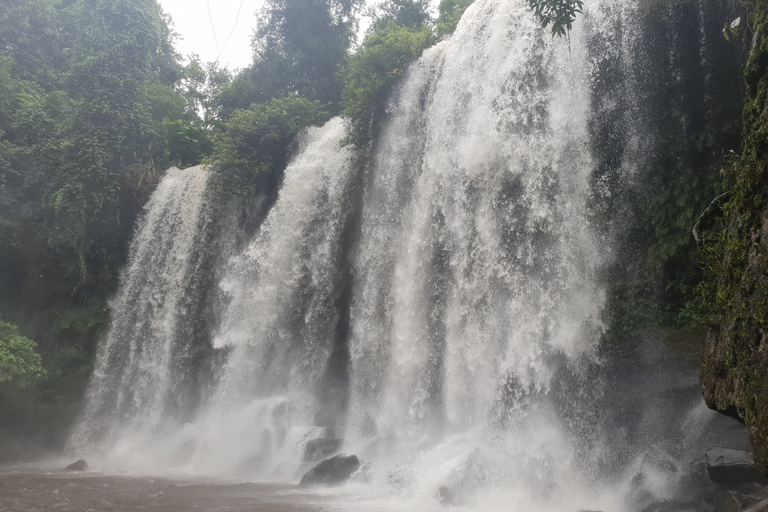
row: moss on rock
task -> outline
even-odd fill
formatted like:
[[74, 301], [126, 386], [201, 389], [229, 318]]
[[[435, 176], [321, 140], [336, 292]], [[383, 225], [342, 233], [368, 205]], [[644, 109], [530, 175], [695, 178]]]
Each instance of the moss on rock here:
[[754, 37], [745, 71], [746, 99], [743, 115], [744, 126], [742, 155], [730, 170], [732, 182], [727, 202], [723, 206], [724, 229], [715, 236], [704, 249], [707, 279], [701, 287], [704, 305], [709, 313], [710, 326], [700, 381], [707, 406], [738, 419], [749, 426], [756, 464], [768, 470], [768, 334], [765, 327], [768, 322], [768, 200], [768, 181], [766, 177], [768, 157], [768, 4], [762, 2], [753, 23]]

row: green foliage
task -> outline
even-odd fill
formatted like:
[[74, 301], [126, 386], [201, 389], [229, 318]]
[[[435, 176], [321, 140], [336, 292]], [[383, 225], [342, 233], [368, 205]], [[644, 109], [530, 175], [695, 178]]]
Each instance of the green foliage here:
[[64, 65], [63, 40], [60, 33], [62, 27], [61, 0], [4, 0], [0, 5], [0, 46], [2, 53], [17, 63], [18, 78], [39, 84], [44, 90], [49, 91], [59, 88], [63, 77], [58, 71]]
[[208, 130], [215, 128], [217, 123], [222, 117], [222, 98], [223, 90], [231, 84], [233, 79], [233, 74], [228, 68], [220, 66], [216, 63], [202, 63], [197, 55], [192, 55], [190, 62], [185, 66], [181, 78], [176, 84], [175, 91], [187, 102], [186, 111], [192, 113], [202, 112], [202, 119], [198, 120], [193, 117], [191, 125]]
[[179, 119], [172, 121], [166, 117], [160, 124], [160, 132], [165, 142], [165, 151], [162, 158], [182, 168], [197, 164], [208, 154], [212, 151], [213, 145], [208, 130], [190, 125]]
[[551, 25], [551, 30], [552, 36], [565, 36], [571, 29], [577, 14], [582, 14], [583, 4], [583, 0], [527, 0], [530, 7], [538, 19], [543, 28]]
[[725, 22], [722, 32], [724, 38], [729, 42], [730, 42], [731, 37], [738, 37], [741, 19], [741, 17], [738, 17], [729, 24], [728, 22]]
[[373, 32], [366, 37], [359, 51], [349, 59], [345, 72], [345, 86], [342, 96], [342, 113], [349, 121], [349, 134], [345, 141], [360, 147], [366, 146], [372, 139], [375, 125], [383, 116], [386, 106], [386, 101], [394, 85], [402, 76], [407, 66], [421, 55], [425, 49], [434, 44], [435, 38], [432, 28], [426, 25], [412, 27], [398, 25], [393, 18], [381, 18], [375, 23]]
[[399, 27], [403, 27], [413, 29], [419, 29], [431, 22], [429, 11], [429, 0], [388, 0], [378, 5], [377, 10], [372, 11], [373, 20], [371, 32], [376, 33], [382, 30], [386, 30], [389, 25], [393, 24]]
[[[146, 188], [154, 183], [143, 178], [172, 163], [190, 164], [199, 162], [211, 145], [204, 126], [199, 123], [194, 107], [173, 89], [183, 72], [171, 42], [172, 35], [155, 0], [80, 0], [66, 4], [44, 0], [16, 0], [0, 9], [0, 49], [0, 93], [0, 168], [4, 200], [0, 201], [1, 237], [13, 237], [13, 247], [28, 254], [40, 254], [75, 291], [111, 283], [99, 283], [100, 275], [112, 280], [115, 271], [105, 270], [120, 264], [132, 222], [140, 207], [133, 198], [147, 195], [136, 187]], [[20, 254], [19, 261], [36, 261]]]
[[107, 324], [108, 320], [108, 309], [106, 301], [96, 298], [90, 298], [85, 304], [78, 306], [73, 306], [65, 303], [55, 310], [55, 319], [52, 324], [51, 328], [54, 333], [60, 333], [66, 331], [70, 331], [74, 333], [83, 334], [89, 333], [95, 331], [103, 331]]
[[28, 387], [44, 373], [40, 356], [35, 352], [36, 343], [18, 334], [16, 326], [0, 321], [0, 385], [0, 389], [10, 390]]
[[319, 102], [296, 96], [275, 99], [263, 104], [253, 104], [249, 109], [237, 111], [222, 124], [222, 132], [217, 138], [214, 152], [212, 158], [216, 171], [214, 187], [226, 195], [238, 195], [249, 196], [257, 192], [266, 180], [275, 178], [287, 163], [289, 146], [301, 129], [309, 126], [322, 124], [330, 118], [330, 113], [327, 107]]
[[[744, 133], [741, 156], [732, 155], [729, 159], [724, 184], [727, 192], [719, 206], [720, 214], [704, 233], [700, 253], [702, 266], [705, 272], [704, 279], [698, 288], [700, 301], [707, 316], [707, 322], [712, 325], [726, 325], [744, 321], [751, 322], [749, 311], [745, 311], [744, 298], [752, 293], [759, 276], [752, 275], [758, 266], [756, 241], [763, 227], [763, 216], [768, 206], [768, 117], [764, 114], [768, 87], [768, 17], [763, 6], [760, 12], [750, 14], [751, 24], [757, 32], [744, 74], [748, 97], [743, 110]], [[750, 307], [765, 307], [757, 300]], [[740, 327], [739, 332], [749, 333], [750, 329]], [[755, 261], [750, 270], [750, 259]]]
[[475, 0], [441, 0], [439, 6], [439, 15], [435, 25], [435, 29], [437, 37], [443, 39], [453, 34], [464, 12]]
[[[302, 127], [321, 123], [338, 110], [337, 103], [341, 97], [341, 106], [353, 129], [348, 141], [362, 147], [371, 139], [373, 122], [383, 111], [387, 96], [407, 65], [420, 56], [423, 50], [435, 42], [428, 12], [428, 2], [424, 0], [391, 0], [379, 6], [369, 34], [358, 52], [349, 59], [340, 71], [340, 65], [346, 58], [356, 23], [351, 17], [359, 2], [351, 0], [314, 0], [310, 2], [294, 0], [270, 0], [262, 11], [254, 38], [254, 63], [231, 81], [222, 85], [214, 101], [221, 132], [215, 139], [215, 148], [210, 159], [218, 171], [214, 183], [217, 189], [227, 194], [251, 195], [266, 185], [265, 180], [274, 180], [287, 162], [289, 146]], [[459, 4], [449, 9], [456, 16]]]

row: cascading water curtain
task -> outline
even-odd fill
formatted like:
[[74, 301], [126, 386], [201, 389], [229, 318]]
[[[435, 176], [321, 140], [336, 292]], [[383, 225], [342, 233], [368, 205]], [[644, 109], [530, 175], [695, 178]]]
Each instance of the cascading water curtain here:
[[210, 223], [210, 207], [205, 194], [209, 173], [203, 166], [181, 170], [174, 168], [167, 172], [146, 207], [131, 245], [129, 263], [121, 275], [121, 286], [111, 304], [111, 327], [99, 346], [96, 363], [86, 398], [84, 411], [70, 441], [72, 447], [85, 452], [110, 453], [118, 459], [139, 453], [157, 439], [172, 434], [185, 420], [191, 406], [189, 374], [193, 369], [189, 363], [194, 348], [191, 343], [197, 319], [192, 317], [195, 310], [190, 290], [201, 277], [204, 250], [200, 247]]
[[471, 499], [477, 486], [504, 494], [515, 506], [532, 507], [573, 498], [584, 492], [577, 428], [549, 395], [567, 375], [574, 378], [593, 361], [600, 330], [601, 293], [594, 275], [602, 254], [589, 227], [587, 205], [591, 169], [587, 128], [588, 93], [576, 33], [571, 44], [546, 37], [522, 1], [479, 0], [468, 9], [452, 39], [428, 51], [412, 69], [390, 109], [391, 120], [377, 146], [371, 181], [367, 184], [353, 313], [351, 435], [347, 447], [373, 462], [374, 480], [393, 487], [403, 498], [428, 501], [448, 491], [459, 504]]

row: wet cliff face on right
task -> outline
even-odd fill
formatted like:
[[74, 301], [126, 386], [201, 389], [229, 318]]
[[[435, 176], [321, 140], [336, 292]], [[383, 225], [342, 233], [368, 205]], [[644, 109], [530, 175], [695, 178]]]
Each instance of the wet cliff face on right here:
[[733, 166], [728, 168], [730, 186], [712, 208], [719, 219], [705, 245], [707, 272], [704, 295], [711, 325], [707, 341], [707, 352], [700, 378], [706, 401], [710, 407], [737, 418], [749, 426], [756, 463], [768, 470], [768, 340], [764, 331], [768, 312], [768, 190], [768, 116], [766, 112], [768, 85], [768, 19], [765, 2], [757, 4], [757, 14], [749, 17], [755, 31], [744, 76], [747, 94], [743, 117], [744, 137], [741, 155]]

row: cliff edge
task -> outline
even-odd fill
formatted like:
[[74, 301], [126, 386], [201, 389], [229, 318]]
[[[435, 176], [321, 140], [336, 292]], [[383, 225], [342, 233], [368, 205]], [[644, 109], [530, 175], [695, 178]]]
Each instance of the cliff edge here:
[[768, 175], [768, 3], [763, 0], [758, 3], [758, 12], [750, 16], [749, 24], [754, 31], [750, 53], [745, 70], [746, 100], [743, 115], [744, 128], [742, 154], [728, 171], [732, 185], [723, 197], [721, 229], [704, 244], [704, 262], [708, 277], [702, 287], [705, 308], [708, 312], [710, 325], [700, 382], [707, 406], [736, 418], [749, 426], [755, 461], [764, 470], [768, 469]]

